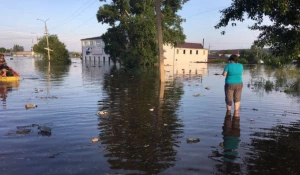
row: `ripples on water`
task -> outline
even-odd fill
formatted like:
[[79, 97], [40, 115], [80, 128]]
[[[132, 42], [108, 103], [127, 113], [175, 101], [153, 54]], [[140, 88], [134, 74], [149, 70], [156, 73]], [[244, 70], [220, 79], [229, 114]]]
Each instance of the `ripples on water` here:
[[[1, 96], [0, 137], [0, 167], [1, 175], [20, 174], [112, 174], [116, 173], [127, 174], [281, 174], [299, 174], [299, 140], [299, 98], [279, 91], [266, 91], [254, 82], [262, 80], [275, 80], [274, 74], [266, 73], [263, 67], [255, 69], [245, 66], [244, 83], [240, 120], [226, 116], [223, 90], [224, 82], [224, 77], [215, 74], [221, 74], [224, 65], [200, 65], [202, 75], [192, 76], [187, 75], [175, 77], [171, 73], [167, 74], [169, 81], [164, 85], [160, 85], [158, 79], [158, 72], [151, 70], [143, 70], [139, 72], [132, 73], [121, 71], [118, 67], [108, 63], [88, 61], [82, 62], [78, 59], [73, 59], [73, 63], [69, 66], [51, 65], [49, 70], [48, 64], [27, 58], [16, 58], [7, 62], [24, 77], [17, 83], [10, 84], [0, 83]], [[52, 134], [47, 136], [40, 133], [32, 124], [43, 124], [52, 128]], [[189, 144], [185, 140], [189, 137], [200, 138], [200, 142]], [[38, 108], [26, 110], [24, 106], [27, 103], [37, 104]], [[109, 116], [96, 116], [98, 110], [109, 112]], [[99, 142], [95, 143], [90, 142], [94, 138], [99, 138]], [[28, 133], [19, 133], [21, 129], [27, 129]], [[194, 98], [195, 94], [201, 94]], [[210, 90], [204, 88], [209, 86]]]

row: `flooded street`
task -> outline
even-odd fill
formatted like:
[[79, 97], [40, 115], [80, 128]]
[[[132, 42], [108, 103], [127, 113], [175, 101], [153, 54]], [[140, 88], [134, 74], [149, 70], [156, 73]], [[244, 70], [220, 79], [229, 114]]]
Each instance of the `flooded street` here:
[[[177, 75], [174, 69], [170, 67], [166, 69], [167, 83], [160, 85], [158, 78], [158, 70], [142, 70], [138, 72], [127, 72], [108, 62], [83, 61], [74, 58], [70, 66], [53, 65], [49, 66], [41, 61], [20, 57], [13, 60], [7, 60], [8, 64], [22, 76], [19, 82], [0, 84], [0, 175], [31, 175], [35, 174], [52, 175], [75, 174], [156, 174], [171, 175], [192, 174], [300, 174], [300, 169], [298, 165], [300, 152], [300, 106], [299, 93], [284, 93], [284, 87], [287, 83], [291, 83], [288, 76], [282, 79], [272, 70], [268, 70], [262, 66], [246, 66], [243, 78], [244, 85], [241, 104], [240, 121], [226, 116], [226, 110], [224, 98], [224, 77], [220, 75], [225, 65], [197, 64], [193, 71], [192, 75], [182, 75], [182, 69], [178, 67]], [[51, 135], [41, 133], [36, 125], [44, 125], [52, 129]], [[193, 143], [187, 143], [187, 138], [199, 138], [201, 142]], [[38, 105], [33, 109], [24, 109], [27, 103]], [[274, 82], [274, 87], [268, 88], [265, 82]], [[291, 81], [300, 80], [299, 75], [292, 76]], [[97, 111], [105, 111], [108, 115], [97, 115]], [[99, 138], [98, 142], [93, 143], [92, 138]]]

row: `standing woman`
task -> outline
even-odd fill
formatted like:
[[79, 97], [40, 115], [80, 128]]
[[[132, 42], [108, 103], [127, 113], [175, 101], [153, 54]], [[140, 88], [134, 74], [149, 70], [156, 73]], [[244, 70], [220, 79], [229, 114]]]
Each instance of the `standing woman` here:
[[241, 97], [242, 90], [243, 86], [242, 79], [242, 74], [244, 70], [243, 65], [239, 63], [238, 62], [238, 56], [236, 55], [231, 55], [229, 59], [230, 61], [225, 67], [222, 76], [226, 76], [225, 83], [225, 100], [227, 108], [227, 112], [231, 112], [232, 100], [234, 103], [234, 117], [239, 117], [239, 112]]

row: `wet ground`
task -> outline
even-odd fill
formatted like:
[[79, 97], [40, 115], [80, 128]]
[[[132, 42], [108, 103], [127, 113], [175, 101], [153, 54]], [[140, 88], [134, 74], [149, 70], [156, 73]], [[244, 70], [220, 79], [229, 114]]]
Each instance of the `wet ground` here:
[[[22, 75], [18, 83], [0, 83], [0, 102], [0, 167], [1, 175], [17, 175], [51, 174], [55, 175], [76, 174], [161, 174], [169, 175], [192, 174], [300, 174], [300, 169], [298, 165], [300, 152], [300, 101], [298, 95], [284, 93], [282, 88], [268, 89], [265, 82], [270, 81], [278, 83], [277, 77], [272, 70], [268, 70], [262, 67], [245, 66], [244, 81], [240, 120], [226, 116], [223, 87], [225, 78], [220, 75], [224, 65], [210, 65], [198, 64], [200, 70], [197, 75], [173, 75], [173, 70], [167, 73], [168, 82], [161, 85], [158, 80], [158, 72], [151, 70], [142, 70], [138, 72], [126, 72], [108, 63], [88, 61], [82, 62], [75, 58], [70, 66], [49, 65], [39, 61], [35, 61], [29, 58], [13, 58], [7, 63]], [[51, 134], [41, 132], [36, 125], [43, 125], [51, 128]], [[27, 103], [39, 105], [32, 109], [24, 109]], [[187, 142], [188, 138], [200, 138], [194, 143]], [[103, 111], [104, 115], [97, 115], [98, 111]]]

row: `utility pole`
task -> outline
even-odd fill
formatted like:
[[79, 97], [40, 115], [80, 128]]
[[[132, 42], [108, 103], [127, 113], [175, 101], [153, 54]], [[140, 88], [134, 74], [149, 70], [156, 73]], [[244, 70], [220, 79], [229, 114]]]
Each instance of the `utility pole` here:
[[156, 14], [156, 22], [157, 34], [158, 42], [159, 58], [159, 62], [160, 76], [160, 80], [163, 84], [165, 81], [164, 62], [163, 49], [163, 41], [162, 30], [161, 13], [161, 0], [156, 0], [155, 6]]
[[50, 50], [49, 46], [48, 35], [48, 31], [46, 23], [47, 20], [48, 20], [50, 19], [45, 20], [40, 20], [42, 19], [37, 18], [37, 20], [43, 21], [45, 25], [45, 32], [47, 44], [47, 48], [43, 48], [48, 51], [48, 61], [50, 61], [50, 51], [52, 51], [54, 50]]

